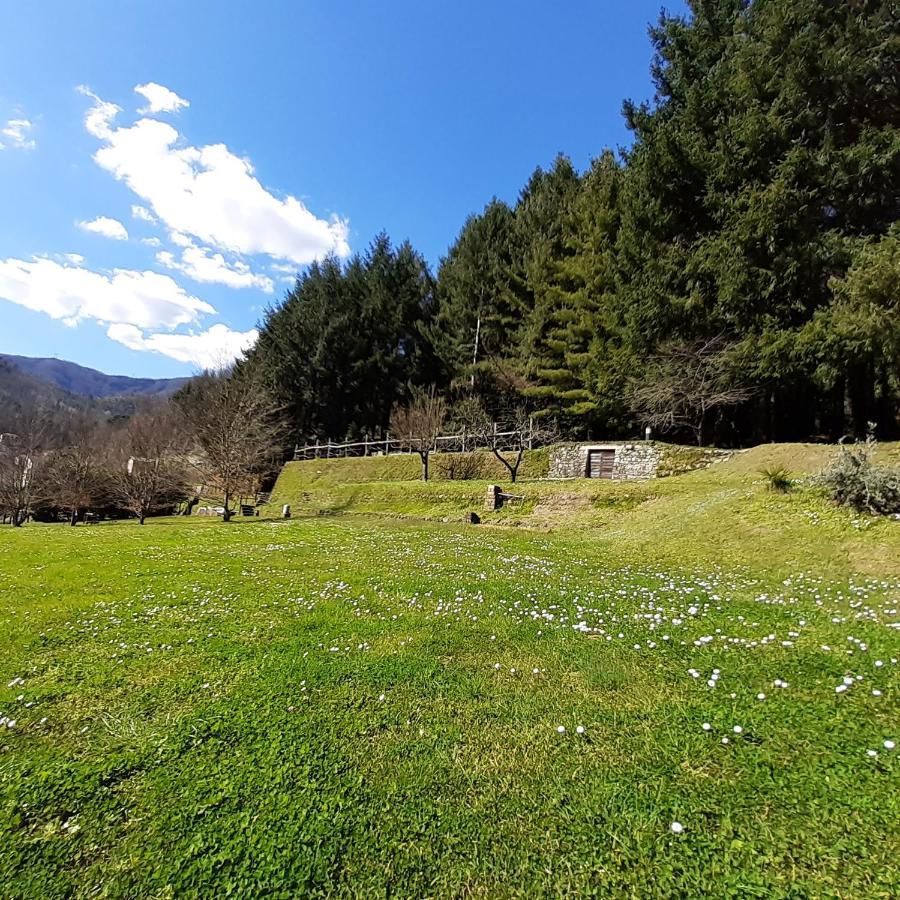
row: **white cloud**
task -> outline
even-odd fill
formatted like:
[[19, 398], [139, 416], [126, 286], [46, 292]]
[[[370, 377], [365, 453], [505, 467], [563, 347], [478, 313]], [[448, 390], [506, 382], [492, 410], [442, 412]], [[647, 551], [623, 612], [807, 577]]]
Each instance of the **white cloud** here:
[[154, 247], [158, 247], [162, 244], [159, 238], [152, 236], [150, 237], [142, 238], [141, 241], [143, 244]]
[[190, 103], [169, 89], [154, 82], [143, 85], [139, 85], [134, 88], [135, 92], [143, 96], [148, 102], [147, 106], [138, 111], [142, 114], [154, 114], [164, 112], [176, 112], [180, 109], [188, 107]]
[[186, 248], [194, 245], [190, 238], [186, 235], [176, 231], [172, 231], [169, 236], [172, 243], [180, 247]]
[[131, 208], [132, 217], [135, 219], [154, 224], [158, 221], [156, 219], [151, 212], [144, 207], [139, 205], [132, 205]]
[[128, 232], [121, 222], [112, 218], [101, 216], [89, 221], [82, 221], [77, 224], [81, 229], [101, 235], [116, 240], [127, 240], [128, 236]]
[[7, 147], [14, 149], [30, 150], [35, 148], [36, 142], [29, 136], [34, 124], [30, 120], [22, 118], [14, 118], [7, 121], [0, 131], [1, 138], [0, 143], [0, 149]]
[[79, 90], [95, 102], [84, 118], [87, 131], [104, 143], [94, 156], [96, 162], [125, 184], [151, 208], [156, 217], [170, 229], [218, 249], [239, 254], [263, 253], [275, 259], [288, 260], [299, 266], [333, 253], [342, 257], [349, 254], [347, 222], [337, 218], [319, 219], [294, 196], [276, 197], [260, 184], [249, 161], [233, 154], [223, 143], [198, 147], [182, 144], [177, 130], [165, 122], [144, 117], [129, 127], [115, 127], [114, 120], [120, 109], [116, 105], [102, 101], [85, 87]]
[[0, 298], [48, 315], [53, 318], [71, 323], [90, 318], [109, 323], [125, 323], [142, 328], [172, 328], [197, 322], [200, 315], [216, 313], [214, 307], [185, 291], [170, 276], [153, 272], [116, 269], [106, 274], [75, 265], [64, 265], [47, 258], [36, 258], [29, 261], [11, 258], [0, 261]]
[[103, 101], [85, 85], [79, 85], [76, 90], [94, 101], [94, 105], [88, 111], [85, 116], [85, 128], [92, 136], [102, 139], [110, 135], [112, 122], [121, 109], [117, 105], [109, 102]]
[[253, 273], [248, 265], [240, 261], [229, 264], [221, 254], [190, 244], [183, 250], [179, 261], [170, 251], [162, 251], [156, 254], [157, 262], [169, 269], [175, 270], [198, 282], [222, 284], [234, 288], [258, 288], [269, 294], [274, 291], [274, 283], [269, 277]]
[[233, 331], [221, 322], [202, 332], [186, 334], [144, 333], [134, 325], [120, 324], [110, 325], [107, 336], [133, 350], [157, 352], [181, 362], [193, 364], [201, 368], [219, 368], [232, 362], [256, 342], [259, 333], [254, 329], [244, 332]]

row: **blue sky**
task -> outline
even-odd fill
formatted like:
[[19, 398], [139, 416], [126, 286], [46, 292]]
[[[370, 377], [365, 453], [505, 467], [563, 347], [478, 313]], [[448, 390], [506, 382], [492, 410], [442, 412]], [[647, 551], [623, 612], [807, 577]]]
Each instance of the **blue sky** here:
[[[8, 4], [0, 37], [0, 352], [66, 358], [113, 373], [156, 376], [187, 374], [206, 363], [223, 362], [251, 340], [264, 307], [282, 298], [296, 269], [324, 253], [361, 251], [382, 228], [397, 242], [407, 238], [435, 265], [467, 217], [495, 195], [512, 202], [533, 169], [564, 151], [582, 169], [604, 146], [621, 147], [630, 141], [620, 113], [623, 98], [650, 99], [648, 23], [657, 18], [660, 0], [537, 2], [446, 0], [427, 2], [169, 2], [45, 2]], [[669, 11], [683, 12], [683, 2], [670, 2]]]

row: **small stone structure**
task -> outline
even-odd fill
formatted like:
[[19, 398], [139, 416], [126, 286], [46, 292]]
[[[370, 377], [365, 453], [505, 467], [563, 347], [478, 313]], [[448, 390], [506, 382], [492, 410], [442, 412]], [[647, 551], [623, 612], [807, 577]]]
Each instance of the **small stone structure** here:
[[523, 496], [511, 494], [506, 492], [498, 485], [488, 485], [484, 505], [484, 510], [496, 510], [501, 508], [505, 505], [519, 503], [524, 500]]
[[549, 477], [553, 479], [600, 477], [615, 480], [647, 480], [655, 477], [662, 455], [661, 450], [651, 442], [614, 443], [566, 445], [553, 447], [550, 452]]

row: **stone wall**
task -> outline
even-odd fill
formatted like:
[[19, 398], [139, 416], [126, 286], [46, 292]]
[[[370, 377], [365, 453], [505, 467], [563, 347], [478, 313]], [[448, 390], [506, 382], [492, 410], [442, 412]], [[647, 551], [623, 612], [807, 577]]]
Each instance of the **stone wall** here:
[[624, 443], [615, 443], [570, 445], [553, 447], [550, 452], [549, 475], [550, 479], [587, 478], [588, 454], [590, 450], [614, 450], [615, 454], [612, 476], [613, 480], [645, 480], [656, 477], [657, 471], [662, 455], [660, 449], [650, 442]]

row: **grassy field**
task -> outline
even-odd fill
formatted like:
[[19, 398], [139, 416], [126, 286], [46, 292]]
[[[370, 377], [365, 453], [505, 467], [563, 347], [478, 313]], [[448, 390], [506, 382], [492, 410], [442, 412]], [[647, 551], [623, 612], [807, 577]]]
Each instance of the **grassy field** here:
[[525, 504], [495, 519], [534, 527], [475, 527], [411, 517], [452, 518], [480, 504], [483, 483], [353, 482], [331, 462], [314, 477], [289, 467], [272, 503], [289, 494], [300, 517], [291, 521], [154, 520], [147, 525], [35, 526], [0, 532], [0, 891], [3, 897], [584, 896], [893, 897], [900, 881], [900, 661], [900, 522], [862, 518], [832, 507], [809, 484], [784, 497], [766, 491], [756, 471], [762, 460], [789, 458], [798, 473], [818, 467], [817, 449], [761, 448], [700, 472], [640, 485], [524, 482]]

